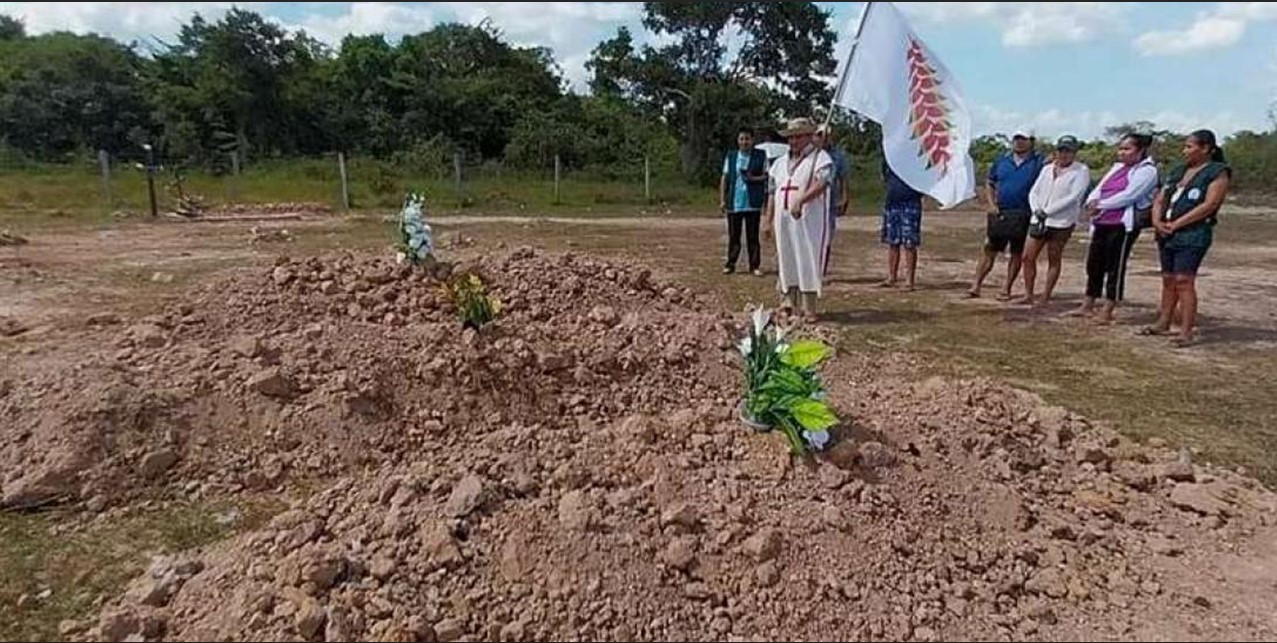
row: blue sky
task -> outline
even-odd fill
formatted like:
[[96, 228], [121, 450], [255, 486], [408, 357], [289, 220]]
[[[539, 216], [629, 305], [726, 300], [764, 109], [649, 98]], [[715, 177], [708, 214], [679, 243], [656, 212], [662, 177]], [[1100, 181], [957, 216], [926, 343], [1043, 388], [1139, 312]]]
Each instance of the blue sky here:
[[[1255, 2], [1001, 2], [919, 3], [897, 2], [920, 35], [960, 80], [980, 133], [1027, 127], [1047, 138], [1068, 132], [1087, 137], [1099, 135], [1105, 126], [1143, 118], [1177, 131], [1209, 126], [1222, 133], [1272, 127], [1266, 113], [1277, 97], [1277, 3]], [[398, 35], [427, 29], [443, 20], [476, 23], [488, 17], [515, 43], [551, 47], [570, 82], [580, 89], [585, 77], [583, 65], [593, 47], [624, 24], [641, 34], [641, 3], [573, 2], [522, 4], [496, 2], [367, 3], [237, 3], [335, 44], [347, 32]], [[22, 16], [33, 33], [57, 30], [103, 33], [127, 40], [171, 37], [195, 11], [217, 17], [233, 4], [220, 2], [164, 3], [42, 3], [0, 2], [0, 12]], [[863, 3], [820, 3], [832, 11], [835, 30], [849, 38]]]

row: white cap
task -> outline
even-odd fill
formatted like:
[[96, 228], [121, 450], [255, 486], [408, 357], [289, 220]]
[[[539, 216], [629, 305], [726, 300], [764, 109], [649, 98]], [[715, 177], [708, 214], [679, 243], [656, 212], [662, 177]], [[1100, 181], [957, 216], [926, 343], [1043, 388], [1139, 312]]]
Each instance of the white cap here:
[[1013, 132], [1012, 138], [1024, 138], [1029, 139], [1034, 138], [1032, 131], [1026, 128], [1018, 128]]

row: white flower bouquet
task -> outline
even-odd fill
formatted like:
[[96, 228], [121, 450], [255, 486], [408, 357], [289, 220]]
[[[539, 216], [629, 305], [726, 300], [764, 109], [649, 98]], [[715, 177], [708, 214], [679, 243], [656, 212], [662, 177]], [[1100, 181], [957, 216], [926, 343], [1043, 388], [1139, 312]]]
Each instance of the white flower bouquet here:
[[828, 404], [827, 394], [816, 368], [833, 354], [832, 348], [818, 341], [810, 340], [786, 341], [786, 331], [777, 327], [766, 310], [760, 307], [752, 312], [749, 332], [738, 345], [745, 367], [745, 395], [741, 405], [742, 420], [760, 430], [779, 429], [788, 441], [792, 452], [799, 455], [825, 449], [830, 441], [829, 429], [838, 424], [838, 418]]
[[397, 262], [420, 265], [432, 255], [434, 248], [432, 230], [424, 219], [424, 197], [416, 193], [409, 193], [401, 210], [398, 222], [399, 238], [397, 245]]

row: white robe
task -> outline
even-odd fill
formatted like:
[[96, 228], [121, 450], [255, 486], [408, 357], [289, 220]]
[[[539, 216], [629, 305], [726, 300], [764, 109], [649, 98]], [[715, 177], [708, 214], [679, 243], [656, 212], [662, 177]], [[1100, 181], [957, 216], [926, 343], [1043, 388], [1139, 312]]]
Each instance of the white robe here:
[[778, 286], [782, 293], [797, 287], [801, 292], [820, 293], [822, 289], [822, 275], [828, 246], [829, 226], [827, 190], [823, 190], [803, 206], [801, 218], [795, 219], [789, 212], [789, 205], [800, 198], [822, 177], [827, 183], [833, 171], [833, 160], [824, 150], [818, 150], [797, 161], [791, 172], [790, 163], [795, 160], [788, 155], [778, 158], [770, 169], [770, 184], [779, 274]]

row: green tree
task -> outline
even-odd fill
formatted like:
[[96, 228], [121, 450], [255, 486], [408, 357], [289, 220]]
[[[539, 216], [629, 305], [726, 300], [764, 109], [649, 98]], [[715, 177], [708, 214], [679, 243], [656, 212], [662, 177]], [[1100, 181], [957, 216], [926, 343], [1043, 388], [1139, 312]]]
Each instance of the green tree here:
[[5, 41], [18, 40], [25, 37], [25, 27], [22, 21], [7, 15], [0, 14], [0, 41]]
[[596, 96], [584, 97], [568, 95], [548, 112], [531, 112], [514, 127], [505, 155], [507, 161], [517, 166], [544, 169], [552, 166], [555, 155], [559, 156], [565, 167], [590, 171], [597, 176], [609, 178], [636, 178], [642, 176], [644, 158], [650, 159], [657, 171], [672, 170], [676, 164], [676, 144], [668, 130], [628, 103], [611, 96]]
[[325, 151], [333, 147], [326, 134], [322, 79], [328, 52], [321, 44], [303, 33], [291, 34], [257, 13], [232, 8], [220, 21], [210, 22], [198, 15], [180, 29], [177, 44], [156, 56], [151, 88], [156, 116], [163, 126], [164, 141], [170, 153], [202, 160], [215, 148], [214, 142], [232, 134], [242, 152], [270, 156]]
[[1277, 174], [1277, 130], [1264, 133], [1249, 131], [1238, 132], [1229, 137], [1223, 144], [1227, 159], [1234, 172], [1234, 190], [1243, 190], [1270, 193], [1277, 192], [1273, 179]]
[[31, 37], [0, 39], [0, 136], [11, 146], [35, 158], [47, 160], [62, 159], [73, 153], [98, 149], [119, 152], [131, 146], [130, 140], [142, 138], [149, 124], [147, 104], [141, 78], [144, 61], [129, 47], [97, 35], [83, 36], [61, 32]]
[[365, 36], [346, 35], [341, 44], [338, 55], [329, 67], [326, 80], [328, 91], [326, 98], [328, 123], [333, 138], [343, 150], [358, 149], [384, 158], [404, 146], [405, 138], [398, 122], [404, 110], [402, 80], [393, 76], [397, 53], [381, 34]]
[[508, 144], [510, 130], [528, 112], [546, 110], [562, 96], [563, 83], [549, 51], [543, 48], [516, 48], [503, 41], [498, 32], [487, 25], [472, 26], [445, 24], [421, 34], [404, 37], [399, 45], [391, 81], [397, 92], [401, 92], [403, 111], [400, 125], [409, 140], [427, 139], [441, 134], [465, 151], [469, 157], [488, 158], [500, 157]]
[[686, 176], [712, 182], [719, 155], [730, 147], [736, 128], [774, 122], [783, 115], [808, 115], [828, 103], [836, 63], [833, 57], [834, 33], [828, 28], [829, 14], [812, 3], [714, 2], [710, 3], [644, 3], [644, 25], [654, 33], [675, 39], [673, 43], [659, 48], [646, 46], [636, 50], [631, 34], [624, 28], [595, 49], [586, 67], [592, 72], [591, 88], [599, 95], [626, 99], [667, 124], [680, 140], [681, 165]]

